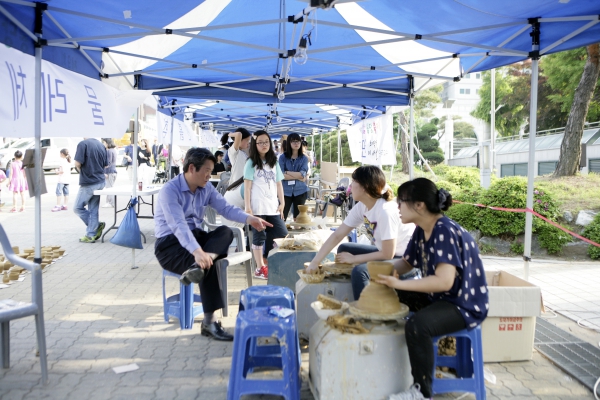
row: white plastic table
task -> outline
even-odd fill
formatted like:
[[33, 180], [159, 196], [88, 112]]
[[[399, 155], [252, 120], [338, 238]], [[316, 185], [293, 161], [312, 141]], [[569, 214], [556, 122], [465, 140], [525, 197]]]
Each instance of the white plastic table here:
[[[141, 218], [154, 219], [154, 196], [159, 193], [162, 186], [154, 185], [145, 187], [141, 190], [136, 190], [136, 194], [138, 198], [137, 211], [137, 218]], [[126, 207], [119, 210], [117, 204], [117, 200], [119, 196], [125, 196], [132, 197], [133, 190], [130, 184], [126, 186], [118, 186], [94, 191], [94, 195], [98, 195], [103, 196], [103, 195], [114, 196], [114, 218], [113, 223], [109, 228], [105, 230], [100, 241], [104, 243], [104, 238], [109, 231], [113, 229], [118, 229], [117, 222], [117, 214], [124, 211], [127, 211], [129, 204], [129, 199]], [[140, 205], [151, 205], [151, 215], [140, 215]], [[149, 203], [144, 200], [142, 196], [151, 196], [151, 199]], [[141, 233], [145, 244], [146, 240], [145, 235]]]

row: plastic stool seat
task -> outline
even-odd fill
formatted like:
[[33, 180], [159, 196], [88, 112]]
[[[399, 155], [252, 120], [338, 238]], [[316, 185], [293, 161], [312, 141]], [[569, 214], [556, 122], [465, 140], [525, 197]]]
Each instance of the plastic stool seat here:
[[[271, 285], [255, 286], [242, 290], [240, 296], [240, 300], [239, 311], [249, 310], [255, 308], [260, 307], [279, 306], [296, 310], [295, 303], [295, 296], [293, 291], [286, 287]], [[263, 344], [259, 346], [256, 337], [251, 342], [250, 355], [275, 356], [281, 356], [279, 344], [271, 344], [269, 338], [263, 338]], [[299, 347], [297, 352], [301, 353]]]
[[[228, 387], [228, 400], [238, 400], [242, 395], [257, 394], [267, 394], [281, 396], [288, 400], [299, 400], [301, 383], [298, 354], [294, 342], [297, 342], [296, 313], [284, 319], [268, 315], [268, 307], [259, 307], [239, 312], [237, 317], [233, 347], [232, 362]], [[272, 337], [278, 340], [281, 357], [250, 355], [250, 344], [252, 339], [259, 337]], [[248, 379], [248, 373], [256, 367], [273, 367], [282, 369], [282, 379]]]
[[[432, 390], [434, 394], [453, 392], [470, 392], [475, 394], [477, 400], [486, 400], [486, 392], [484, 380], [482, 346], [481, 331], [481, 327], [477, 326], [476, 328], [470, 331], [465, 329], [460, 331], [433, 338], [433, 347], [435, 359], [433, 374]], [[438, 340], [448, 336], [456, 338], [456, 356], [446, 356], [438, 355]], [[435, 378], [435, 370], [437, 366], [443, 366], [453, 368], [457, 371], [457, 378]]]
[[163, 269], [162, 281], [163, 293], [164, 316], [165, 322], [169, 323], [169, 315], [179, 319], [180, 329], [192, 329], [195, 317], [203, 313], [203, 309], [202, 305], [194, 306], [194, 302], [201, 303], [201, 299], [200, 295], [194, 293], [194, 285], [185, 285], [180, 282], [180, 293], [166, 298], [165, 279], [167, 277], [173, 277], [179, 280], [181, 277], [180, 275]]

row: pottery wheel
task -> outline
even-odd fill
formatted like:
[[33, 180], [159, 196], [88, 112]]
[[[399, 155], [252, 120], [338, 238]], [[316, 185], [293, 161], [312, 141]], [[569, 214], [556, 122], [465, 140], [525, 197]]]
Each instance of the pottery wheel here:
[[312, 221], [308, 223], [300, 223], [293, 221], [285, 224], [294, 227], [294, 226], [301, 227], [314, 227], [319, 225], [319, 224], [313, 221]]
[[356, 307], [358, 302], [358, 300], [349, 304], [349, 312], [353, 315], [359, 318], [377, 321], [399, 320], [407, 316], [409, 312], [409, 307], [401, 302], [401, 309], [397, 312], [384, 314], [367, 311], [362, 310]]
[[322, 264], [323, 270], [329, 272], [333, 274], [342, 275], [351, 275], [351, 272], [355, 265], [356, 264], [350, 264], [330, 262]]

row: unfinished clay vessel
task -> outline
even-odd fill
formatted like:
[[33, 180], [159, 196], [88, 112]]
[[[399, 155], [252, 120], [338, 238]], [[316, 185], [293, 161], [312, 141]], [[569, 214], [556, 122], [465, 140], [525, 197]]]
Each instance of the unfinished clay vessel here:
[[11, 281], [15, 281], [19, 279], [19, 271], [15, 269], [11, 269], [8, 274]]
[[299, 223], [303, 224], [307, 224], [311, 222], [311, 219], [307, 212], [309, 207], [309, 206], [305, 205], [300, 205], [298, 206], [299, 214], [296, 218], [296, 222]]
[[367, 268], [372, 279], [362, 292], [359, 299], [356, 303], [356, 308], [368, 312], [379, 314], [393, 314], [402, 310], [402, 305], [399, 300], [395, 290], [385, 285], [374, 282], [378, 275], [391, 275], [393, 268], [393, 264], [389, 262], [367, 262]]
[[65, 251], [64, 249], [60, 249], [58, 250], [57, 250], [60, 256], [63, 256], [65, 252]]
[[20, 253], [19, 248], [18, 246], [13, 246], [12, 249], [15, 254], [19, 254]]
[[9, 279], [8, 272], [6, 271], [4, 271], [3, 278], [2, 282], [5, 284], [9, 283], [10, 281], [10, 277]]

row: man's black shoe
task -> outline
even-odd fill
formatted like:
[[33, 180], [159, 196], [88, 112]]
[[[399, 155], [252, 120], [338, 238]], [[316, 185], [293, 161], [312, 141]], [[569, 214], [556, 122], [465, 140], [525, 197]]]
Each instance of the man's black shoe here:
[[216, 340], [225, 341], [233, 341], [234, 337], [223, 329], [221, 323], [217, 321], [211, 324], [206, 325], [202, 321], [201, 328], [201, 335], [204, 336], [211, 337]]
[[184, 284], [184, 285], [188, 285], [192, 283], [200, 283], [203, 279], [205, 275], [204, 270], [198, 267], [197, 264], [193, 264], [192, 268], [189, 269], [183, 273], [180, 282]]

